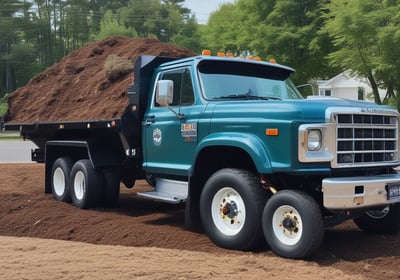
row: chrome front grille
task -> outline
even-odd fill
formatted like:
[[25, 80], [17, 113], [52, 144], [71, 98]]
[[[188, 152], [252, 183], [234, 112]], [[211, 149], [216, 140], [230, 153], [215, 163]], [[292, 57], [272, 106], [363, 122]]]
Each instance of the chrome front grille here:
[[384, 165], [390, 163], [395, 163], [398, 159], [398, 118], [394, 115], [389, 115], [365, 113], [358, 112], [356, 113], [334, 113], [334, 118], [336, 125], [336, 131], [337, 139], [336, 144], [337, 158], [336, 167], [351, 167]]

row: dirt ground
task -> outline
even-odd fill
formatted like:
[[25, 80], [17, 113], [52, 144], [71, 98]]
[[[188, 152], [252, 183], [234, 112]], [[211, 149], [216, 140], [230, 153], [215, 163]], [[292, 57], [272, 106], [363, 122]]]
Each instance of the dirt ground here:
[[358, 230], [351, 221], [333, 229], [326, 230], [325, 239], [322, 246], [314, 257], [308, 260], [289, 260], [277, 257], [266, 246], [255, 252], [239, 252], [217, 248], [202, 232], [191, 232], [184, 228], [184, 209], [182, 205], [172, 205], [143, 200], [135, 195], [136, 191], [148, 188], [144, 182], [139, 182], [134, 188], [129, 190], [123, 187], [120, 201], [117, 207], [112, 209], [102, 209], [80, 210], [69, 204], [55, 201], [51, 195], [43, 193], [44, 175], [44, 165], [33, 164], [0, 164], [0, 279], [219, 279], [228, 277], [235, 279], [400, 279], [400, 236], [370, 235]]

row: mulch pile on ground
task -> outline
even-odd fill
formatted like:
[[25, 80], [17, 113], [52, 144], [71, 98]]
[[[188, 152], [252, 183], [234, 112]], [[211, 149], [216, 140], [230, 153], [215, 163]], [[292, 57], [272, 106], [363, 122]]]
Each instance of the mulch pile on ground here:
[[[92, 250], [93, 258], [87, 259], [84, 254], [56, 245], [48, 245], [53, 250], [46, 256], [37, 256], [47, 264], [57, 265], [54, 252], [63, 251], [62, 261], [65, 265], [60, 272], [61, 277], [45, 277], [35, 274], [28, 274], [21, 276], [16, 272], [10, 277], [3, 271], [10, 271], [7, 261], [24, 270], [33, 261], [28, 259], [35, 252], [39, 254], [39, 246], [34, 239], [30, 247], [21, 245], [19, 240], [15, 239], [14, 244], [16, 248], [12, 257], [5, 260], [3, 255], [5, 250], [0, 243], [0, 279], [108, 279], [91, 268], [98, 260], [104, 261], [104, 270], [115, 273], [114, 279], [210, 279], [232, 278], [237, 279], [285, 279], [289, 275], [296, 275], [295, 279], [349, 279], [337, 273], [341, 271], [348, 275], [354, 275], [354, 279], [393, 279], [400, 280], [399, 268], [400, 260], [400, 235], [378, 235], [368, 234], [358, 229], [353, 222], [349, 221], [333, 229], [327, 229], [323, 243], [314, 257], [306, 261], [281, 259], [275, 256], [265, 244], [260, 244], [259, 250], [252, 252], [245, 252], [222, 249], [213, 244], [202, 232], [192, 232], [185, 228], [185, 205], [181, 204], [176, 205], [146, 200], [136, 195], [136, 191], [144, 191], [149, 189], [144, 180], [137, 181], [133, 189], [122, 188], [119, 203], [115, 208], [99, 208], [83, 210], [72, 205], [54, 200], [51, 195], [44, 193], [44, 164], [0, 164], [0, 236], [19, 236], [85, 242], [95, 244], [116, 245], [140, 247], [152, 247], [159, 252], [157, 258], [142, 252], [136, 255], [130, 253], [124, 254], [124, 258], [131, 258], [132, 266], [138, 257], [147, 261], [147, 265], [142, 267], [140, 271], [158, 269], [158, 274], [151, 277], [143, 277], [139, 274], [133, 274], [134, 268], [124, 274], [115, 269], [112, 255], [101, 249], [88, 249], [82, 244], [82, 250]], [[170, 251], [162, 252], [162, 248], [181, 250], [183, 260], [180, 266], [181, 275], [168, 276], [161, 264], [173, 256]], [[195, 266], [205, 262], [204, 255], [199, 256], [196, 252], [205, 252], [219, 258], [219, 262], [210, 265], [202, 274], [192, 273], [188, 276]], [[71, 252], [84, 268], [77, 265], [70, 270], [71, 265], [68, 261]], [[50, 273], [45, 266], [37, 269], [43, 273]], [[25, 262], [17, 263], [18, 256], [27, 258]], [[247, 267], [250, 277], [246, 277], [235, 272], [245, 273]], [[238, 262], [237, 258], [247, 258], [247, 262]], [[93, 277], [87, 276], [86, 271], [96, 273]], [[329, 269], [341, 270], [335, 272]]]
[[127, 88], [132, 81], [132, 74], [126, 75], [116, 80], [109, 77], [104, 65], [107, 59], [112, 55], [133, 61], [141, 54], [174, 57], [184, 57], [196, 55], [193, 51], [175, 45], [164, 43], [154, 39], [111, 37], [100, 41], [89, 44], [65, 57], [59, 62], [32, 79], [27, 85], [18, 89], [9, 96], [9, 109], [6, 121], [13, 123], [27, 123], [39, 121], [43, 122], [54, 121], [75, 121], [84, 120], [107, 119], [118, 117], [122, 114], [127, 104]]

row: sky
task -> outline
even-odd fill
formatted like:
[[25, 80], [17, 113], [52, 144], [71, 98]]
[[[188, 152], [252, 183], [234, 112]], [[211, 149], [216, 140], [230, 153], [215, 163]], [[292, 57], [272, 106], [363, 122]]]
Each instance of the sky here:
[[206, 24], [210, 13], [217, 10], [221, 4], [226, 3], [232, 3], [235, 1], [233, 0], [185, 0], [184, 5], [186, 7], [190, 9], [196, 16], [198, 23], [202, 24]]

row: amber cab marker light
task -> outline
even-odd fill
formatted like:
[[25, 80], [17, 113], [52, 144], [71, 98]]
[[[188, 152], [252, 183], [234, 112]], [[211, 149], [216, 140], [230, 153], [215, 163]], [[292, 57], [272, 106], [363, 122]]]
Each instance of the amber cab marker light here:
[[276, 128], [267, 128], [266, 131], [266, 135], [269, 136], [278, 136], [279, 134], [279, 130]]
[[211, 55], [211, 51], [209, 50], [203, 50], [202, 53], [202, 55], [206, 56], [210, 56]]
[[276, 60], [277, 59], [272, 58], [268, 60], [270, 61], [268, 62], [273, 63], [277, 63]]

